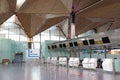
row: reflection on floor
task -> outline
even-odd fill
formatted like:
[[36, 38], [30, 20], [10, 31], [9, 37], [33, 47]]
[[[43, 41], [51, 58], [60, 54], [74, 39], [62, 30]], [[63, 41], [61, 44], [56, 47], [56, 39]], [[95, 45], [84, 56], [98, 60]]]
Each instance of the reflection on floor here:
[[0, 68], [0, 80], [120, 80], [120, 74], [107, 73], [102, 71], [84, 70], [82, 69], [77, 69], [71, 68], [67, 69], [66, 67], [60, 67], [56, 66], [58, 67], [48, 64], [49, 65], [44, 64], [32, 63], [25, 63], [23, 64], [16, 64], [2, 65], [1, 63]]

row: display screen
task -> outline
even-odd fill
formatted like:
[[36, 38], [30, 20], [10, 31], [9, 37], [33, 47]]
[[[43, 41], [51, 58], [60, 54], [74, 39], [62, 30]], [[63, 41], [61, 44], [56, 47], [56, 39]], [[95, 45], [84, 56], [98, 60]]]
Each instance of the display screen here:
[[89, 41], [90, 45], [96, 44], [95, 43], [94, 39], [90, 39]]
[[63, 47], [66, 47], [66, 44], [64, 42]]
[[73, 47], [73, 43], [71, 42], [69, 43], [70, 47]]
[[76, 42], [74, 42], [74, 46], [78, 46], [78, 43]]
[[48, 49], [50, 49], [50, 46], [48, 46]]
[[59, 44], [59, 47], [62, 48], [62, 44]]
[[84, 40], [83, 43], [83, 45], [88, 45], [88, 44], [87, 40]]
[[102, 39], [103, 43], [110, 43], [110, 41], [108, 37], [103, 37]]
[[52, 47], [53, 50], [55, 48], [53, 44]]
[[54, 44], [54, 48], [57, 48], [56, 44], [55, 46]]

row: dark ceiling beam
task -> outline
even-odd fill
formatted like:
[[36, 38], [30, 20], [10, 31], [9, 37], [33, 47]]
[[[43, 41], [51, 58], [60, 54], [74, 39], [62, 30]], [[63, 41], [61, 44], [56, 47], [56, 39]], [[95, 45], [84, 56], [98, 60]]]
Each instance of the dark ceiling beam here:
[[60, 26], [56, 26], [63, 34], [67, 39], [67, 36], [63, 30]]

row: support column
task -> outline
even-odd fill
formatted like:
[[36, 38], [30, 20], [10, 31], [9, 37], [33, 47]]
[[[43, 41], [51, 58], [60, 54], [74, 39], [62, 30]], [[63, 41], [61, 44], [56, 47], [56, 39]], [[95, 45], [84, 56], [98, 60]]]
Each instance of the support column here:
[[19, 31], [19, 43], [20, 41], [21, 29], [19, 28], [18, 27]]
[[9, 32], [9, 27], [8, 29], [8, 40], [10, 35]]
[[41, 48], [42, 50], [41, 46], [42, 48], [41, 42], [42, 44], [41, 39], [41, 32], [39, 36], [40, 36], [40, 59], [42, 59], [42, 55]]
[[49, 40], [51, 40], [51, 30], [49, 30]]
[[[75, 38], [75, 12], [73, 10], [70, 15], [69, 23], [68, 28], [68, 35], [67, 39], [71, 39]], [[71, 49], [71, 54], [70, 52], [71, 57], [77, 57], [76, 50], [74, 47], [72, 48]]]
[[71, 31], [70, 29], [71, 33], [71, 37], [70, 35], [71, 39], [75, 38], [75, 13], [76, 12], [72, 11], [71, 16], [70, 20], [71, 18], [70, 23]]
[[104, 46], [105, 56], [104, 54], [105, 58], [107, 58], [107, 51], [106, 46]]
[[28, 49], [32, 49], [33, 38], [28, 38]]
[[59, 31], [59, 42], [60, 40], [61, 34], [60, 33], [60, 29]]

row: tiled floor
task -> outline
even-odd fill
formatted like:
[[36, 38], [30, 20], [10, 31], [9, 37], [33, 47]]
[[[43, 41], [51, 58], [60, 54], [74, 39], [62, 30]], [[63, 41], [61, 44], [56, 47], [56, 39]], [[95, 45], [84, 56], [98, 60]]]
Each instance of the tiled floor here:
[[2, 65], [1, 63], [0, 68], [0, 80], [120, 80], [120, 74], [114, 74], [108, 73], [101, 71], [86, 70], [78, 69], [72, 69], [74, 68], [67, 69], [64, 67], [56, 67], [51, 65], [47, 65], [47, 66], [42, 64], [34, 63], [27, 63], [25, 64], [16, 64]]

